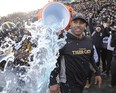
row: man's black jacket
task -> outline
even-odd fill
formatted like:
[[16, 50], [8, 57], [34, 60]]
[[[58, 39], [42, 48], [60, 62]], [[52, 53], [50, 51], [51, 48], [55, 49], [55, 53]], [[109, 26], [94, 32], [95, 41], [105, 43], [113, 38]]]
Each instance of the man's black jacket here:
[[96, 71], [96, 75], [100, 75], [100, 73], [95, 64], [93, 57], [93, 47], [92, 40], [84, 36], [83, 37], [81, 40], [77, 39], [76, 37], [69, 33], [67, 35], [67, 43], [60, 51], [60, 57], [58, 59], [58, 63], [57, 61], [56, 68], [51, 72], [50, 81], [50, 85], [58, 84], [57, 83], [56, 77], [59, 75], [59, 78], [60, 82], [65, 83], [67, 83], [72, 86], [78, 86], [82, 88], [83, 88], [86, 82], [88, 72], [89, 68], [89, 63], [91, 63]]

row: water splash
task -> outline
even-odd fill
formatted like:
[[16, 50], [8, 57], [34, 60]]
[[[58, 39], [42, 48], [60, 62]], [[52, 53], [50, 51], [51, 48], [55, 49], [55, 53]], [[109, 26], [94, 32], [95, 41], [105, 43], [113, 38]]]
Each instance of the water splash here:
[[[49, 83], [49, 79], [51, 71], [55, 68], [55, 65], [57, 61], [59, 54], [58, 50], [64, 46], [66, 42], [65, 43], [66, 36], [63, 38], [59, 39], [56, 33], [60, 31], [58, 29], [60, 26], [56, 26], [58, 27], [56, 28], [54, 28], [55, 26], [48, 27], [41, 24], [43, 23], [37, 21], [29, 26], [26, 25], [26, 27], [31, 33], [31, 42], [36, 45], [36, 47], [32, 47], [32, 50], [29, 57], [29, 62], [30, 66], [18, 66], [12, 69], [12, 65], [11, 67], [6, 66], [7, 69], [2, 73], [0, 74], [4, 79], [4, 81], [7, 81], [3, 84], [4, 89], [3, 89], [2, 93], [49, 93], [49, 87], [48, 89]], [[33, 60], [31, 60], [31, 58], [33, 55]]]

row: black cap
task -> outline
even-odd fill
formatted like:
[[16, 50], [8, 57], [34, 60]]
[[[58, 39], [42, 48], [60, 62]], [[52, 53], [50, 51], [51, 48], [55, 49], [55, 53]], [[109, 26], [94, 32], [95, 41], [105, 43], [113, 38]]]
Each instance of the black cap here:
[[88, 22], [86, 18], [83, 14], [79, 13], [77, 13], [72, 16], [72, 21], [79, 19], [80, 19], [88, 25]]

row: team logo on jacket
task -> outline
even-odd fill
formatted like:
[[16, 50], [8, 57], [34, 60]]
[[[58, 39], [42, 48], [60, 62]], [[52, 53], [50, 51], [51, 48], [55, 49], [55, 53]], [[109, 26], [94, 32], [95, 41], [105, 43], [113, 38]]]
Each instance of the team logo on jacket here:
[[72, 51], [73, 55], [80, 54], [90, 54], [91, 52], [91, 50], [84, 48], [79, 48], [79, 50]]

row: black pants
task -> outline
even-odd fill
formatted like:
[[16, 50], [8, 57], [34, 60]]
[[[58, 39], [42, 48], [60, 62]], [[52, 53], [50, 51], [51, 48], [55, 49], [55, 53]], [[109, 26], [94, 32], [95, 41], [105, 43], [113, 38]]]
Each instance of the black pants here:
[[101, 55], [102, 65], [102, 70], [103, 72], [106, 71], [107, 65], [106, 66], [107, 60], [107, 49], [103, 48], [102, 49]]
[[107, 70], [106, 74], [109, 76], [110, 67], [111, 67], [112, 56], [113, 52], [109, 50], [107, 52], [107, 65], [106, 72]]
[[112, 77], [111, 78], [111, 84], [112, 86], [116, 86], [116, 57], [113, 57], [111, 64], [111, 73]]
[[70, 86], [70, 85], [65, 83], [61, 83], [60, 86], [61, 93], [82, 93], [83, 89], [84, 88], [74, 86]]

